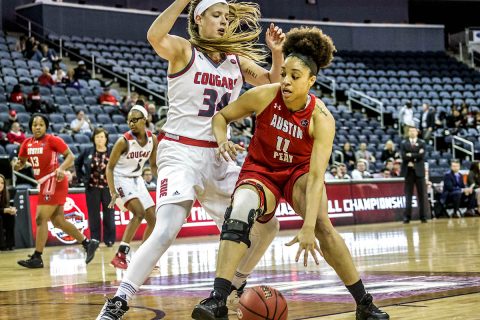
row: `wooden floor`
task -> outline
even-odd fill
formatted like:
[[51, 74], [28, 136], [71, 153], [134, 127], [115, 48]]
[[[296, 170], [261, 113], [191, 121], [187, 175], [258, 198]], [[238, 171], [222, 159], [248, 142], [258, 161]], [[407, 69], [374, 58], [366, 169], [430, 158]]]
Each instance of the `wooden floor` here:
[[[480, 319], [480, 218], [442, 219], [423, 224], [416, 222], [406, 225], [399, 223], [338, 227], [340, 232], [350, 249], [368, 290], [374, 295], [376, 302], [389, 312], [391, 319], [468, 320]], [[44, 254], [45, 268], [34, 270], [22, 269], [15, 262], [33, 251], [28, 249], [0, 253], [0, 319], [95, 319], [104, 301], [104, 295], [112, 296], [123, 274], [108, 265], [116, 249], [101, 247], [94, 261], [88, 267], [83, 263], [84, 256], [80, 246], [48, 247]], [[190, 319], [191, 308], [208, 294], [213, 279], [218, 236], [198, 238], [179, 239], [160, 261], [160, 270], [153, 273], [131, 304], [131, 308], [125, 319]], [[307, 268], [294, 262], [295, 248], [288, 248], [283, 245], [290, 240], [295, 231], [281, 232], [248, 284], [268, 284], [283, 292], [288, 302], [290, 319], [355, 319], [353, 302], [348, 293], [331, 268], [323, 260], [320, 267], [311, 266]], [[233, 311], [230, 319], [237, 319]]]

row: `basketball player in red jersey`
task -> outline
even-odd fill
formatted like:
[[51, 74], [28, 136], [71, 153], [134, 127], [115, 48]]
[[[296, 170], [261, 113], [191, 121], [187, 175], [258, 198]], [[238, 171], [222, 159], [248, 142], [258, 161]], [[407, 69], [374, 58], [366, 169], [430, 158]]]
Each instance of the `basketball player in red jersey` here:
[[[256, 112], [257, 117], [255, 134], [250, 145], [249, 152], [241, 171], [231, 205], [226, 212], [221, 237], [214, 288], [210, 296], [194, 308], [191, 318], [203, 320], [228, 319], [226, 301], [237, 265], [250, 245], [250, 230], [254, 224], [263, 223], [273, 217], [279, 198], [284, 197], [305, 220], [297, 236], [288, 245], [300, 243], [296, 258], [297, 262], [303, 252], [304, 263], [306, 267], [309, 253], [318, 262], [317, 254], [322, 252], [325, 258], [344, 282], [357, 303], [356, 319], [389, 319], [388, 315], [373, 304], [371, 295], [366, 292], [345, 243], [333, 227], [328, 217], [327, 197], [324, 182], [324, 176], [331, 153], [335, 131], [335, 120], [322, 102], [309, 92], [315, 81], [319, 69], [328, 66], [332, 59], [335, 48], [330, 38], [316, 28], [295, 28], [288, 33], [283, 49], [286, 58], [282, 68], [282, 84], [267, 85], [252, 89], [220, 111], [212, 120], [213, 131], [219, 147], [218, 154], [226, 160], [235, 159], [238, 146], [227, 140], [227, 124]], [[321, 252], [316, 240], [321, 243]]]
[[[147, 34], [148, 40], [159, 56], [168, 61], [168, 90], [169, 108], [164, 128], [165, 134], [158, 147], [157, 159], [158, 173], [156, 199], [156, 225], [151, 235], [138, 249], [114, 297], [108, 300], [97, 319], [106, 320], [120, 319], [129, 308], [128, 303], [148, 277], [158, 260], [173, 242], [190, 212], [193, 202], [198, 200], [220, 229], [223, 223], [224, 215], [241, 169], [232, 161], [226, 162], [216, 158], [215, 151], [218, 146], [212, 133], [211, 118], [222, 108], [239, 97], [244, 81], [255, 86], [280, 81], [280, 68], [283, 62], [282, 46], [285, 36], [280, 28], [271, 25], [266, 34], [266, 43], [272, 54], [272, 65], [269, 71], [258, 65], [266, 55], [257, 42], [261, 29], [259, 23], [259, 5], [252, 2], [229, 2], [225, 0], [175, 0], [152, 24]], [[269, 222], [252, 228], [252, 245], [245, 258], [240, 264], [233, 282], [233, 289], [241, 289], [250, 274], [275, 236], [279, 226], [277, 218], [273, 218]], [[188, 26], [189, 39], [170, 34], [175, 21], [189, 3]]]
[[[49, 125], [48, 119], [43, 114], [34, 114], [29, 121], [29, 127], [33, 134], [33, 137], [26, 139], [22, 144], [19, 151], [19, 157], [17, 162], [14, 166], [14, 170], [19, 171], [26, 165], [27, 161], [31, 164], [34, 172], [35, 179], [38, 181], [40, 189], [36, 217], [36, 245], [34, 253], [29, 259], [18, 261], [18, 264], [27, 268], [43, 268], [42, 253], [48, 237], [48, 227], [47, 223], [50, 219], [54, 226], [62, 230], [73, 237], [82, 244], [86, 252], [86, 260], [87, 265], [94, 257], [95, 252], [99, 245], [98, 241], [94, 239], [88, 240], [72, 223], [65, 221], [64, 210], [64, 205], [68, 191], [68, 182], [64, 175], [65, 170], [72, 166], [74, 161], [74, 156], [64, 141], [60, 138], [46, 133]], [[58, 154], [63, 155], [64, 161], [60, 166], [58, 163]]]
[[136, 105], [133, 106], [128, 114], [127, 121], [131, 130], [127, 132], [117, 140], [112, 150], [106, 171], [107, 181], [112, 199], [109, 207], [113, 208], [117, 199], [119, 207], [125, 211], [127, 208], [133, 215], [126, 228], [124, 233], [118, 250], [115, 256], [111, 261], [111, 265], [117, 268], [125, 270], [128, 266], [126, 257], [130, 250], [130, 244], [144, 217], [148, 223], [144, 233], [143, 240], [147, 239], [151, 233], [155, 224], [155, 204], [145, 184], [143, 177], [141, 176], [144, 166], [147, 161], [151, 164], [152, 170], [156, 175], [157, 169], [156, 161], [157, 141], [156, 136], [146, 129], [147, 118], [148, 114], [142, 103], [140, 105], [138, 100]]

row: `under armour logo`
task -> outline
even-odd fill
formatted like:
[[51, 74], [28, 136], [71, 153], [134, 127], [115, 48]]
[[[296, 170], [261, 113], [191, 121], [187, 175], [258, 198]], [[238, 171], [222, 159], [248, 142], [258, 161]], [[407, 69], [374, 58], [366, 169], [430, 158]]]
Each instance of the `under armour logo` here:
[[301, 125], [305, 127], [308, 126], [309, 122], [307, 119], [303, 119], [302, 121], [301, 119]]
[[281, 110], [281, 106], [277, 103], [274, 104], [274, 109]]

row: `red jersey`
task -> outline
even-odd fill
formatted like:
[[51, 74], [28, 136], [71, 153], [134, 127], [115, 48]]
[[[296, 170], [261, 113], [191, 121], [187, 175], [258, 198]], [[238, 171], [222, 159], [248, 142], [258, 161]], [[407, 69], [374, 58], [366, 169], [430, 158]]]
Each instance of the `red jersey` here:
[[273, 171], [284, 170], [290, 167], [297, 167], [298, 165], [309, 164], [313, 146], [313, 140], [309, 135], [309, 127], [311, 119], [316, 103], [314, 95], [310, 95], [310, 101], [304, 109], [294, 112], [289, 111], [284, 103], [280, 88], [277, 94], [273, 101], [257, 116], [255, 133], [251, 141], [246, 160], [243, 169], [256, 171], [257, 165]]
[[58, 160], [58, 154], [63, 154], [68, 148], [65, 142], [60, 138], [46, 133], [43, 137], [38, 140], [33, 137], [27, 138], [22, 144], [19, 153], [19, 157], [23, 157], [28, 158], [28, 160], [32, 165], [34, 173], [35, 179], [38, 180], [47, 175], [55, 171], [59, 167]]

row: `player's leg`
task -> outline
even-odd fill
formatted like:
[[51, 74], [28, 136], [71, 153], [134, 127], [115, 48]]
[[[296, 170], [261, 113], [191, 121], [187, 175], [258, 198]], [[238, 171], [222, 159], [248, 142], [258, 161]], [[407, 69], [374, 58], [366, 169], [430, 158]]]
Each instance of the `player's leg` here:
[[[364, 286], [360, 278], [348, 248], [343, 239], [335, 229], [332, 224], [328, 216], [328, 200], [325, 187], [321, 199], [321, 207], [315, 228], [315, 233], [326, 261], [332, 267], [351, 293], [357, 304], [357, 319], [367, 319], [371, 320], [378, 319], [389, 319], [388, 315], [377, 308], [372, 302], [372, 296], [367, 294]], [[289, 200], [292, 204], [295, 211], [304, 218], [306, 211], [306, 189], [308, 173], [298, 178], [295, 183]]]
[[145, 219], [147, 223], [147, 226], [143, 235], [142, 241], [144, 241], [149, 237], [153, 230], [155, 226], [156, 220], [156, 210], [155, 203], [150, 194], [145, 184], [144, 180], [139, 178], [137, 181], [137, 193], [140, 201], [145, 209]]
[[43, 264], [42, 255], [46, 242], [48, 238], [48, 222], [56, 209], [57, 205], [38, 205], [37, 208], [35, 223], [36, 223], [36, 232], [35, 249], [34, 254], [29, 257], [29, 259], [16, 261], [18, 264], [24, 267], [31, 268], [43, 268]]
[[75, 238], [77, 242], [81, 243], [86, 252], [86, 258], [85, 260], [87, 264], [94, 258], [96, 251], [99, 245], [99, 241], [95, 239], [89, 239], [82, 234], [73, 224], [65, 220], [64, 209], [63, 205], [57, 207], [51, 217], [51, 221], [56, 228], [60, 229], [71, 236]]
[[189, 200], [180, 203], [160, 205], [157, 210], [157, 222], [151, 235], [139, 248], [136, 252], [128, 269], [114, 297], [106, 302], [97, 319], [108, 320], [120, 319], [128, 309], [128, 303], [148, 277], [159, 259], [174, 241], [184, 222], [190, 211], [193, 201]]
[[153, 231], [156, 222], [155, 211], [155, 206], [152, 206], [145, 210], [145, 219], [147, 223], [147, 226], [144, 232], [143, 236], [142, 241], [146, 241]]
[[121, 269], [127, 269], [128, 265], [126, 258], [130, 250], [130, 243], [132, 240], [142, 221], [145, 216], [145, 212], [144, 208], [142, 204], [138, 198], [133, 198], [128, 200], [126, 207], [131, 213], [131, 218], [125, 229], [119, 248], [114, 258], [112, 259], [111, 264], [113, 267]]
[[240, 263], [251, 244], [250, 239], [250, 231], [256, 219], [264, 214], [265, 203], [270, 215], [276, 207], [276, 196], [265, 186], [256, 181], [252, 183], [242, 181], [234, 193], [232, 204], [227, 210], [225, 214], [225, 220], [223, 224], [220, 238], [221, 240], [217, 258], [216, 277], [214, 283], [214, 289], [209, 297], [196, 306], [192, 313], [192, 318], [197, 320], [212, 319], [228, 319], [228, 310], [226, 306], [226, 300], [230, 292], [232, 283], [231, 282]]

